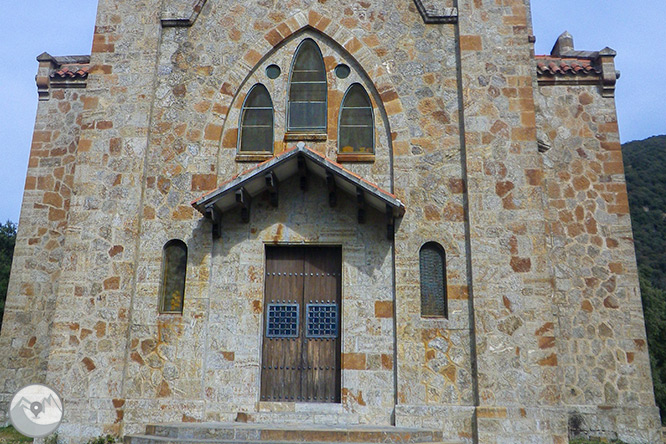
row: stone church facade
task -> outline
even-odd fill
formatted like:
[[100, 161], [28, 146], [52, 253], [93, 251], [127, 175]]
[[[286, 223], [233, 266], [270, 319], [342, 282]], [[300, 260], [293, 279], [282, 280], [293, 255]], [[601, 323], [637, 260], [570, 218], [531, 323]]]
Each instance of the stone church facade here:
[[660, 418], [654, 400], [614, 101], [614, 51], [576, 51], [571, 35], [562, 34], [550, 55], [534, 55], [529, 0], [383, 0], [379, 1], [299, 0], [100, 0], [91, 56], [38, 56], [39, 104], [0, 345], [0, 400], [4, 411], [13, 393], [26, 383], [43, 382], [61, 392], [66, 410], [60, 436], [75, 442], [105, 433], [138, 434], [150, 423], [223, 422], [394, 426], [438, 430], [450, 442], [519, 442], [566, 443], [571, 436], [618, 437], [630, 443], [659, 442]]

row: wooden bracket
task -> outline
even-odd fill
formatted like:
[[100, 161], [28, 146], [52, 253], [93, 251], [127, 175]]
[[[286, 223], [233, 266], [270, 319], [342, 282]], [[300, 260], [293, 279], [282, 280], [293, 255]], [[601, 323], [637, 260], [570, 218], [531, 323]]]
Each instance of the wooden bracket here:
[[273, 207], [278, 207], [278, 189], [279, 181], [276, 175], [273, 171], [271, 171], [265, 175], [265, 181], [269, 194], [269, 198], [270, 202]]
[[235, 195], [236, 201], [241, 207], [241, 219], [243, 223], [248, 223], [250, 218], [250, 207], [252, 198], [250, 194], [246, 190], [244, 187], [236, 191]]
[[212, 221], [212, 233], [213, 239], [219, 239], [221, 236], [221, 214], [213, 204], [205, 208], [205, 217]]
[[328, 189], [329, 195], [329, 203], [330, 207], [336, 207], [337, 203], [337, 189], [334, 175], [330, 172], [327, 171], [326, 176], [326, 181]]
[[365, 221], [366, 216], [365, 203], [365, 198], [364, 191], [359, 187], [357, 187], [356, 192], [357, 196], [358, 214], [358, 223], [362, 225]]
[[393, 209], [390, 205], [386, 205], [387, 232], [387, 239], [391, 241], [395, 240], [394, 239], [395, 229], [395, 218], [393, 215]]
[[306, 191], [307, 189], [307, 169], [306, 162], [305, 158], [301, 155], [299, 155], [298, 160], [298, 168], [300, 179], [300, 186], [301, 190]]

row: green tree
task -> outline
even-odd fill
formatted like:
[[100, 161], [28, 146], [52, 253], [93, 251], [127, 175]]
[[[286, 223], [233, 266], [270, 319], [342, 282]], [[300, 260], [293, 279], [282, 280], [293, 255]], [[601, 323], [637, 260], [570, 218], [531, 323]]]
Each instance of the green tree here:
[[656, 288], [651, 284], [650, 273], [643, 267], [639, 265], [640, 275], [640, 283], [650, 358], [656, 402], [660, 410], [662, 420], [666, 418], [666, 291]]
[[16, 239], [17, 225], [8, 220], [5, 224], [0, 224], [0, 328], [2, 324], [2, 315], [3, 315], [12, 261], [14, 248]]
[[626, 143], [622, 146], [633, 231], [640, 276], [640, 282], [656, 402], [661, 412], [662, 422], [666, 422], [666, 254], [666, 192], [666, 135]]

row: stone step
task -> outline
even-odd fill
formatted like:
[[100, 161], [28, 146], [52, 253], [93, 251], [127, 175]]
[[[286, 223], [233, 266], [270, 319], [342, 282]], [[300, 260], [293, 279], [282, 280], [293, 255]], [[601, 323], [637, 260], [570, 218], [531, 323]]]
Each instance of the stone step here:
[[349, 425], [340, 426], [332, 425], [303, 425], [244, 423], [177, 423], [175, 424], [153, 424], [147, 426], [145, 435], [135, 435], [127, 438], [138, 440], [128, 441], [134, 444], [139, 444], [139, 436], [165, 439], [158, 442], [167, 442], [171, 440], [179, 442], [201, 441], [233, 444], [238, 443], [272, 442], [289, 443], [387, 443], [398, 444], [433, 443], [442, 441], [442, 431], [384, 426]]
[[[210, 439], [191, 439], [155, 436], [151, 435], [129, 435], [124, 438], [124, 444], [294, 444], [294, 441], [260, 441], [232, 440]], [[444, 440], [446, 441], [424, 442], [417, 442], [412, 444], [464, 444], [464, 441], [454, 440]], [[329, 442], [324, 442], [308, 441], [307, 444], [332, 444]], [[350, 444], [376, 444], [372, 442], [370, 443], [347, 443]]]

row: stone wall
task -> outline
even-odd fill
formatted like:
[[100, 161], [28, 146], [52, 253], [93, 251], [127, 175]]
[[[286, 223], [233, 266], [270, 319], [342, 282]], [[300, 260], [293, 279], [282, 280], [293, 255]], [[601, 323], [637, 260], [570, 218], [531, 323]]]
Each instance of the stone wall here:
[[528, 1], [483, 2], [470, 0], [459, 2], [461, 60], [465, 134], [464, 152], [468, 178], [471, 270], [477, 346], [478, 384], [478, 440], [485, 443], [505, 442], [518, 440], [522, 442], [564, 442], [566, 430], [560, 416], [548, 412], [547, 407], [558, 405], [557, 355], [553, 350], [559, 331], [552, 307], [553, 288], [548, 266], [542, 183], [543, 165], [536, 142], [534, 91], [535, 77], [529, 5]]
[[[139, 433], [147, 422], [232, 421], [239, 415], [253, 421], [390, 424], [441, 429], [447, 439], [486, 443], [517, 442], [565, 443], [572, 433], [652, 441], [658, 430], [658, 413], [654, 407], [613, 100], [592, 85], [537, 84], [528, 1], [391, 1], [291, 0], [287, 2], [105, 0], [100, 2], [86, 90], [54, 89], [39, 108], [2, 341], [2, 401], [7, 402], [18, 381], [45, 381], [63, 394], [67, 407], [61, 434], [73, 443], [102, 433]], [[262, 196], [254, 196], [249, 224], [242, 224], [237, 210], [223, 214], [222, 237], [213, 240], [210, 221], [194, 210], [190, 202], [268, 157], [236, 153], [240, 108], [251, 86], [265, 83], [275, 104], [275, 154], [296, 143], [285, 130], [286, 85], [295, 47], [308, 36], [322, 49], [329, 83], [327, 133], [306, 141], [309, 147], [396, 195], [407, 208], [392, 239], [386, 240], [386, 217], [370, 209], [365, 225], [357, 222], [354, 199], [340, 193], [338, 208], [329, 208], [325, 183], [314, 176], [306, 193], [293, 180], [281, 184], [277, 210]], [[342, 404], [331, 406], [259, 402], [264, 245], [317, 243], [343, 246]], [[337, 117], [342, 96], [351, 82], [360, 82], [370, 94], [375, 116], [376, 144], [374, 156], [346, 157], [337, 154]], [[419, 249], [432, 240], [446, 251], [448, 318], [422, 318], [420, 309]], [[158, 314], [163, 247], [170, 239], [182, 239], [189, 247], [184, 314]], [[353, 74], [343, 82], [331, 72], [338, 63], [350, 65]], [[280, 78], [268, 80], [264, 69], [275, 62], [283, 70]]]
[[144, 170], [151, 105], [153, 101], [155, 65], [160, 32], [158, 1], [100, 1], [92, 48], [87, 92], [91, 100], [82, 114], [82, 129], [78, 146], [71, 204], [56, 301], [46, 382], [62, 394], [68, 407], [59, 433], [75, 441], [92, 436], [121, 432], [124, 375], [129, 353], [127, 341], [132, 320], [131, 306], [136, 290], [138, 272], [137, 263]]
[[659, 417], [655, 407], [627, 196], [614, 100], [600, 96], [599, 85], [576, 85], [540, 86], [537, 94], [539, 139], [550, 147], [544, 154], [544, 186], [546, 190], [549, 254], [552, 263], [555, 289], [554, 299], [560, 332], [556, 345], [558, 359], [561, 402], [568, 411], [570, 428], [591, 435], [622, 439], [629, 442], [657, 442]]
[[89, 97], [85, 88], [85, 78], [78, 78], [72, 82], [74, 87], [49, 87], [50, 75], [55, 71], [51, 60], [40, 61], [38, 79], [48, 92], [39, 103], [30, 154], [21, 213], [0, 341], [0, 398], [0, 418], [4, 418], [12, 395], [27, 384], [45, 381], [52, 319], [56, 304], [56, 296], [61, 269], [65, 254], [64, 245], [68, 223], [68, 213], [72, 197], [76, 154], [81, 128], [81, 112], [89, 106]]

